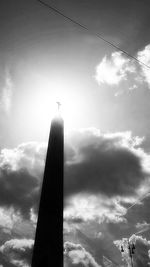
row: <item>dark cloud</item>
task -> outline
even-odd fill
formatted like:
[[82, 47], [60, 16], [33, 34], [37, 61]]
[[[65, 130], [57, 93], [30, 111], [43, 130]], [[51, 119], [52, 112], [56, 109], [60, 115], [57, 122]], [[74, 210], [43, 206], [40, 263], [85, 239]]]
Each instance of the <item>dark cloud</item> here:
[[70, 145], [66, 143], [68, 142], [65, 142], [65, 147], [64, 156], [64, 160], [65, 162], [73, 160], [76, 154], [74, 148]]
[[36, 211], [38, 206], [40, 193], [39, 192], [41, 185], [42, 178], [44, 167], [44, 162], [46, 151], [46, 145], [43, 143], [30, 142], [19, 145], [17, 148], [11, 149], [2, 149], [0, 156], [0, 206], [3, 207], [9, 208], [11, 207], [20, 212], [25, 218], [29, 218], [31, 207]]
[[29, 214], [31, 207], [35, 206], [35, 203], [38, 202], [39, 185], [38, 181], [35, 176], [30, 175], [28, 171], [26, 170], [11, 171], [4, 169], [6, 170], [1, 170], [0, 179], [0, 206], [5, 207], [12, 207], [19, 211], [25, 216], [29, 216]]
[[139, 155], [137, 155], [135, 150], [133, 151], [130, 146], [124, 146], [123, 142], [125, 138], [122, 136], [116, 135], [109, 137], [102, 135], [97, 136], [94, 132], [91, 131], [90, 135], [87, 139], [87, 132], [80, 134], [79, 132], [78, 150], [76, 156], [76, 160], [74, 160], [68, 164], [66, 164], [65, 171], [65, 195], [67, 196], [82, 192], [98, 194], [99, 193], [105, 194], [108, 196], [132, 196], [135, 192], [135, 191], [147, 176], [146, 172], [143, 169]]

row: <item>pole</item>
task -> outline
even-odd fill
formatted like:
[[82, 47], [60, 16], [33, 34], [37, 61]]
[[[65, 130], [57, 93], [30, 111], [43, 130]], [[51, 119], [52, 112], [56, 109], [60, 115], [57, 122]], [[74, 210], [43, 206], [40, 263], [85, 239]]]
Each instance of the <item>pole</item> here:
[[132, 253], [133, 255], [132, 250], [132, 248], [128, 239], [128, 243], [129, 255], [131, 259], [131, 267], [135, 267], [133, 265], [133, 258]]

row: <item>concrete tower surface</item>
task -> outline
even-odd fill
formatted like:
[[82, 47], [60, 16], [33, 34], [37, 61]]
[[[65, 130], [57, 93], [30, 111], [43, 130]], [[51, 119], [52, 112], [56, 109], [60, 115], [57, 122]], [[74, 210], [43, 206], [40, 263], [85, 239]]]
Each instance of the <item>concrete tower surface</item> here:
[[52, 266], [63, 267], [63, 189], [64, 155], [64, 129], [63, 120], [59, 114], [51, 121], [51, 126], [46, 159], [44, 175], [42, 188], [41, 193], [41, 197], [39, 207], [37, 227], [36, 231], [35, 240], [32, 259], [32, 267], [48, 267]]

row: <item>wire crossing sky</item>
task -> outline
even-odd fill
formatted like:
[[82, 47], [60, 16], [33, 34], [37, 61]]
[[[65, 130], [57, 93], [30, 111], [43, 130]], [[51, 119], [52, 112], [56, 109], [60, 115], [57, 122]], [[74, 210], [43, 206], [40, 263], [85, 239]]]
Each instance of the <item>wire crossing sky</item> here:
[[118, 50], [129, 57], [133, 59], [144, 66], [145, 67], [149, 69], [150, 69], [150, 66], [149, 66], [143, 62], [137, 59], [137, 58], [130, 54], [126, 51], [122, 49], [115, 44], [111, 42], [104, 38], [101, 34], [97, 33], [90, 29], [85, 26], [77, 21], [66, 15], [60, 11], [55, 7], [51, 6], [51, 5], [44, 2], [40, 0], [38, 0], [36, 1], [40, 3], [44, 6], [48, 8], [53, 11], [59, 15], [63, 17], [69, 21], [77, 25], [85, 30], [89, 32], [93, 35], [97, 37], [105, 42], [109, 45]]

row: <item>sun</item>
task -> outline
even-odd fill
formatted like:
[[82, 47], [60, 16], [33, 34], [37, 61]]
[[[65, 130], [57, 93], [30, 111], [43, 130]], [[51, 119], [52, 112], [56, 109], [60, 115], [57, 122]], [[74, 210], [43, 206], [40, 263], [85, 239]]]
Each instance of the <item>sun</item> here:
[[[70, 96], [70, 100], [68, 96], [69, 95], [57, 96], [50, 94], [43, 94], [43, 92], [41, 96], [40, 94], [37, 98], [35, 105], [36, 107], [36, 112], [35, 116], [37, 120], [41, 122], [40, 125], [42, 125], [42, 127], [47, 127], [47, 126], [52, 119], [57, 115], [58, 111], [58, 106], [57, 102], [58, 102], [62, 105], [60, 105], [59, 112], [62, 117], [64, 121], [64, 126], [66, 130], [68, 130], [72, 128], [76, 125], [76, 120], [78, 120], [79, 116], [79, 112], [76, 106], [75, 107], [75, 102], [75, 98]], [[74, 100], [71, 100], [72, 99], [74, 99]]]
[[36, 127], [37, 123], [41, 128], [48, 129], [51, 121], [56, 115], [58, 111], [58, 106], [57, 102], [60, 102], [61, 106], [60, 107], [60, 113], [64, 121], [64, 129], [66, 132], [77, 127], [77, 126], [80, 121], [82, 111], [81, 108], [81, 98], [80, 94], [77, 94], [76, 90], [71, 90], [66, 86], [65, 82], [60, 84], [57, 80], [56, 82], [52, 84], [47, 81], [48, 82], [43, 81], [40, 81], [38, 86], [33, 94], [31, 98], [32, 105], [30, 115], [30, 119], [35, 122], [34, 123]]
[[47, 140], [49, 133], [51, 123], [52, 119], [56, 116], [58, 108], [57, 102], [59, 101], [61, 104], [60, 109], [60, 113], [64, 121], [64, 133], [66, 134], [73, 130], [77, 130], [81, 128], [85, 127], [85, 112], [87, 104], [85, 97], [85, 92], [81, 89], [81, 84], [77, 81], [70, 75], [62, 77], [55, 75], [54, 74], [50, 76], [44, 73], [36, 73], [34, 71], [30, 78], [25, 85], [28, 91], [24, 91], [24, 95], [21, 95], [22, 102], [18, 102], [18, 107], [21, 107], [17, 110], [23, 109], [24, 113], [22, 117], [26, 132], [29, 139], [33, 138], [40, 141]]

